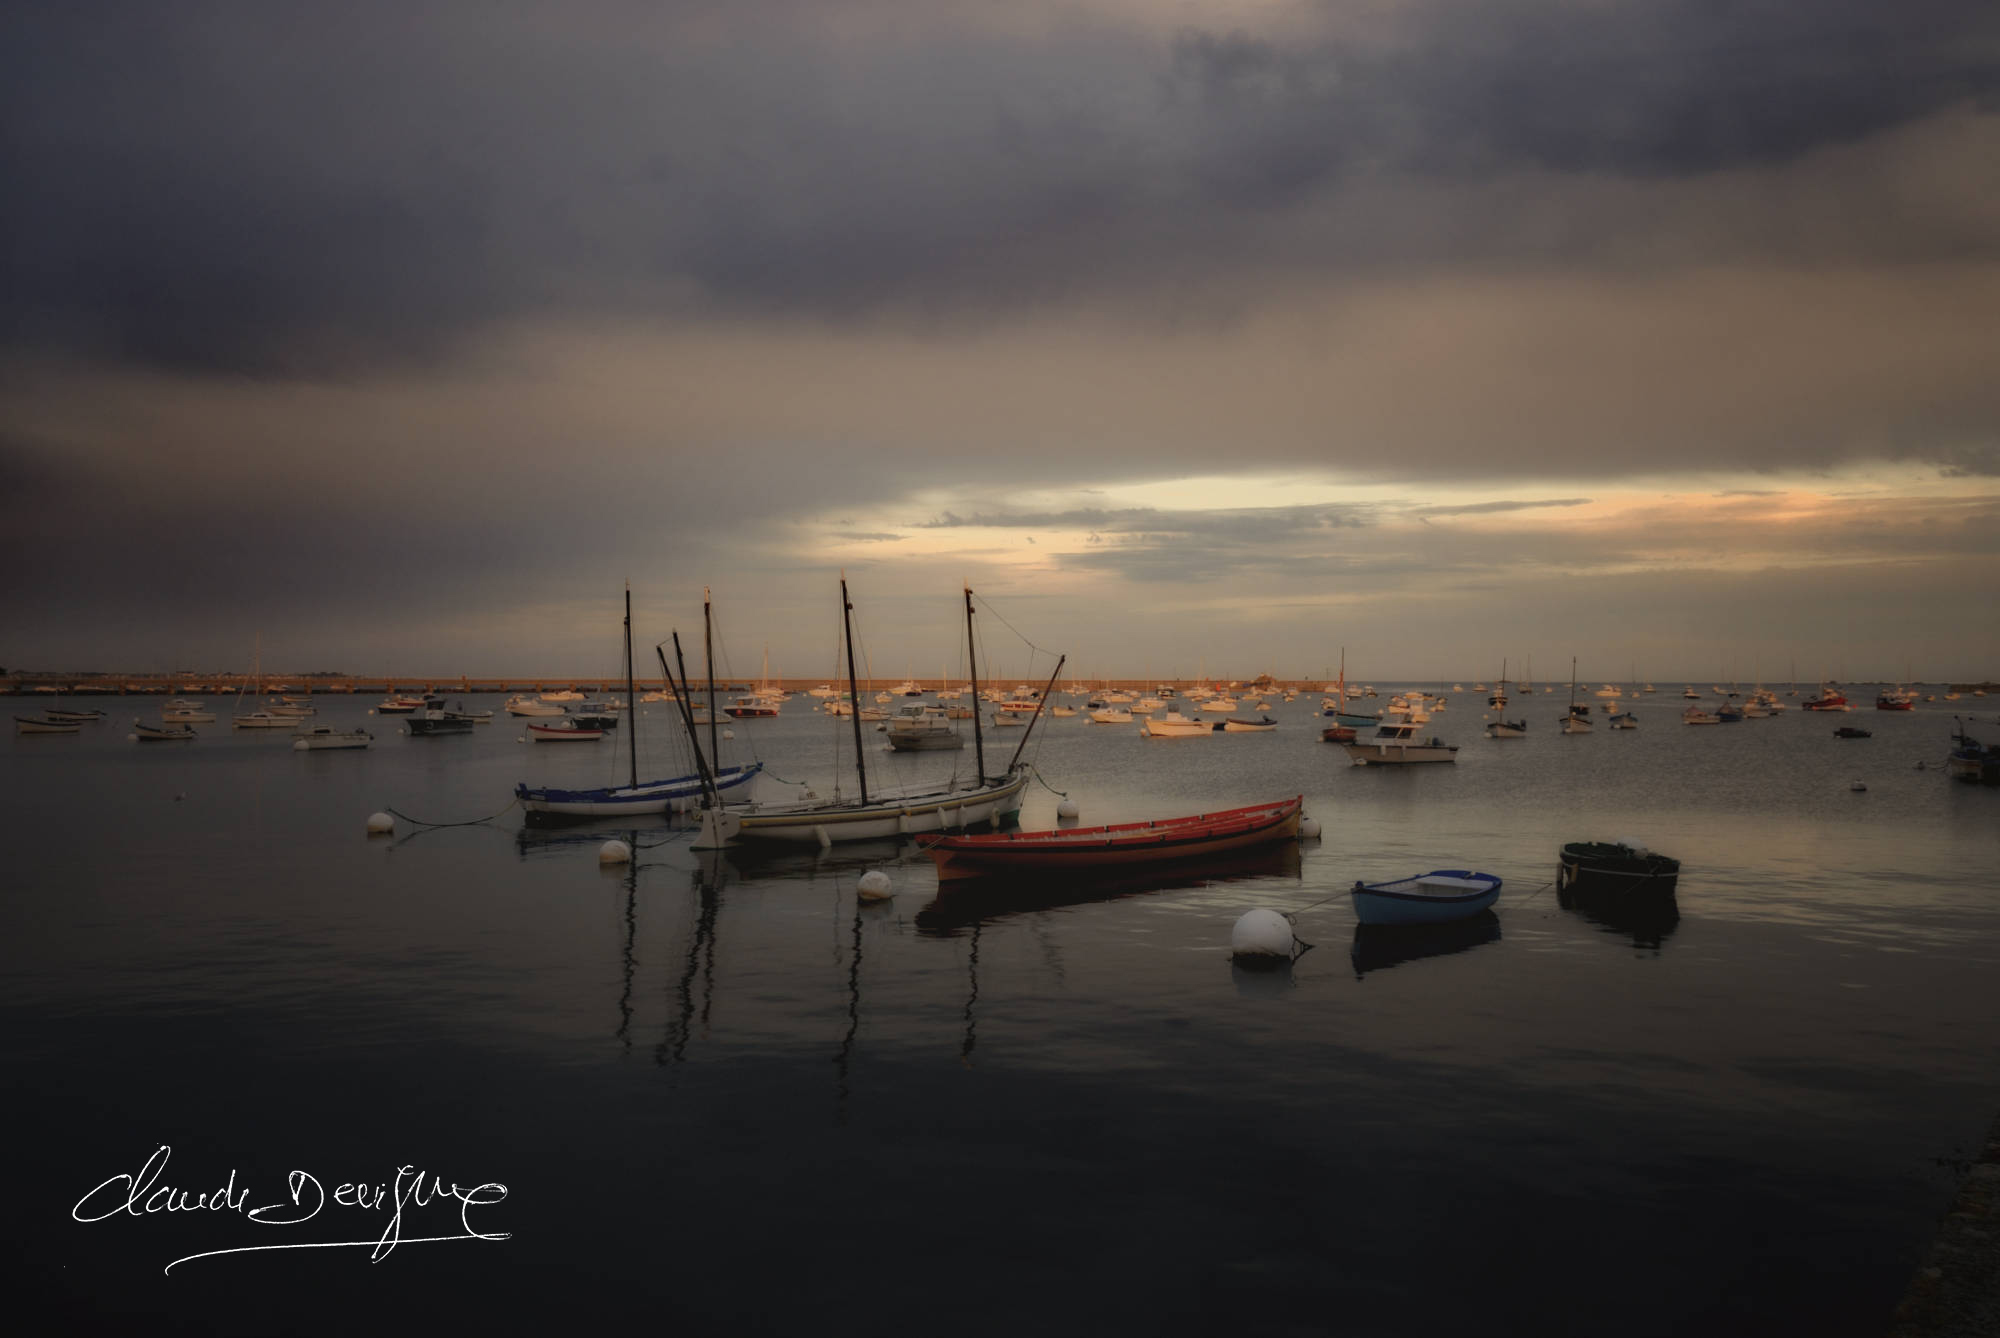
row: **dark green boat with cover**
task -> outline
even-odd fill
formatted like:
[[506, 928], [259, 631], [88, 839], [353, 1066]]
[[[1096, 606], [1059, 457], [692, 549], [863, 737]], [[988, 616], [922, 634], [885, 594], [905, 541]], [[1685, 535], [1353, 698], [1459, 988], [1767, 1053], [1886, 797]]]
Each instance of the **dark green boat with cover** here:
[[1574, 842], [1562, 846], [1557, 882], [1558, 894], [1583, 894], [1670, 895], [1675, 889], [1680, 866], [1677, 860], [1649, 851], [1645, 847], [1623, 842]]

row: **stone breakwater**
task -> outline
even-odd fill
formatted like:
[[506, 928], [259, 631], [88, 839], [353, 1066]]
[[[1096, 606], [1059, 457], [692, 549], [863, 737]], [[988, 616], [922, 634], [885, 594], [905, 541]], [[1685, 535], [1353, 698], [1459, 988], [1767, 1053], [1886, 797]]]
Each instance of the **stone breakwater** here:
[[1996, 1120], [1965, 1176], [1930, 1249], [1897, 1310], [1889, 1332], [1892, 1338], [2000, 1338], [2000, 1120]]

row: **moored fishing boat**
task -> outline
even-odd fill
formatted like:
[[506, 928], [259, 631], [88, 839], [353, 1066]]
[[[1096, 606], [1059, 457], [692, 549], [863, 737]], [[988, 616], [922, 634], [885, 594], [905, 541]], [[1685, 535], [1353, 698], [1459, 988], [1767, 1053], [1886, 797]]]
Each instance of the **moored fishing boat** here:
[[1416, 724], [1405, 721], [1379, 722], [1372, 736], [1341, 744], [1357, 765], [1391, 765], [1456, 762], [1457, 747], [1445, 744], [1437, 737], [1421, 738]]
[[1810, 711], [1824, 711], [1847, 712], [1853, 708], [1846, 698], [1834, 685], [1823, 685], [1818, 694], [1801, 703], [1803, 709]]
[[1141, 721], [1141, 734], [1147, 737], [1183, 737], [1204, 735], [1214, 732], [1211, 723], [1199, 719], [1183, 716], [1176, 710], [1171, 709], [1157, 718], [1148, 717]]
[[97, 710], [82, 710], [51, 708], [44, 713], [47, 718], [62, 723], [94, 723], [105, 719], [105, 712]]
[[448, 710], [441, 706], [430, 706], [411, 715], [407, 722], [408, 732], [413, 736], [438, 736], [454, 734], [469, 734], [474, 730], [475, 722], [471, 717]]
[[15, 720], [18, 734], [69, 734], [80, 733], [82, 721], [61, 721], [43, 717], [26, 717], [16, 715]]
[[1365, 925], [1414, 925], [1433, 924], [1468, 918], [1490, 908], [1499, 895], [1503, 879], [1493, 875], [1467, 870], [1438, 870], [1391, 882], [1368, 884], [1357, 881], [1350, 892], [1358, 923]]
[[1870, 730], [1854, 726], [1843, 726], [1833, 730], [1833, 736], [1838, 738], [1859, 739], [1872, 738]]
[[1514, 738], [1525, 737], [1528, 727], [1527, 720], [1508, 721], [1503, 718], [1486, 723], [1485, 732], [1489, 738]]
[[887, 723], [887, 740], [891, 749], [897, 751], [934, 751], [963, 749], [965, 738], [951, 726], [949, 718], [943, 710], [935, 706], [916, 704], [906, 704], [899, 707]]
[[1692, 706], [1684, 709], [1681, 722], [1685, 725], [1712, 725], [1722, 723], [1717, 715], [1703, 710], [1697, 706]]
[[1232, 716], [1216, 727], [1221, 732], [1231, 733], [1248, 732], [1265, 732], [1274, 731], [1277, 727], [1277, 722], [1267, 715], [1254, 720]]
[[1953, 736], [1953, 748], [1946, 761], [1947, 774], [1952, 778], [1968, 783], [1990, 785], [2000, 784], [2000, 747], [1984, 744], [1964, 733], [1962, 720]]
[[566, 714], [565, 708], [560, 705], [524, 696], [519, 696], [508, 700], [504, 707], [510, 715], [518, 717], [558, 717]]
[[972, 836], [944, 835], [920, 839], [918, 845], [936, 864], [940, 881], [997, 874], [1063, 875], [1125, 870], [1202, 858], [1297, 838], [1303, 797], [1288, 800], [1181, 818], [1101, 826]]
[[184, 725], [150, 725], [140, 720], [134, 719], [135, 739], [140, 742], [179, 741], [190, 741], [196, 738], [196, 733], [191, 727]]

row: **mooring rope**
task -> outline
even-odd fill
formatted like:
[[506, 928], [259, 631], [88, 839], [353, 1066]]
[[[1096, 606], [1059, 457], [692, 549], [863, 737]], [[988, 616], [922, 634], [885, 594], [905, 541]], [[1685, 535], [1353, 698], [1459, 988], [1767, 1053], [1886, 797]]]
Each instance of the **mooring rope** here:
[[435, 829], [479, 825], [491, 822], [503, 816], [518, 805], [520, 801], [517, 797], [504, 808], [494, 814], [478, 819], [456, 822], [430, 822], [412, 817], [391, 806], [384, 806], [384, 812], [420, 827]]

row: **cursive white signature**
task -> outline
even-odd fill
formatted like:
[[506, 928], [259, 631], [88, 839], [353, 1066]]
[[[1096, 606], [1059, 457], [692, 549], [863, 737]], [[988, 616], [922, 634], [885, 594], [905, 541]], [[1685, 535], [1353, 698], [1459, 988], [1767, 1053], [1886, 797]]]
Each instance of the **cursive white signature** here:
[[[162, 1272], [195, 1259], [265, 1250], [372, 1246], [370, 1262], [381, 1262], [400, 1244], [458, 1240], [510, 1240], [511, 1233], [476, 1230], [469, 1221], [472, 1209], [497, 1204], [508, 1196], [507, 1186], [492, 1182], [465, 1187], [405, 1166], [398, 1167], [393, 1180], [377, 1184], [341, 1183], [330, 1196], [334, 1206], [369, 1211], [386, 1211], [391, 1215], [380, 1235], [368, 1240], [297, 1242], [247, 1246], [202, 1252], [171, 1261]], [[173, 1212], [235, 1212], [263, 1226], [296, 1226], [311, 1220], [325, 1208], [329, 1199], [318, 1177], [299, 1169], [288, 1175], [288, 1200], [246, 1210], [250, 1190], [237, 1188], [234, 1168], [225, 1184], [201, 1193], [158, 1184], [171, 1156], [171, 1147], [162, 1144], [137, 1172], [112, 1175], [85, 1194], [72, 1209], [72, 1219], [82, 1223], [100, 1222], [123, 1213], [134, 1217]], [[405, 1211], [445, 1200], [456, 1201], [459, 1234], [404, 1237]]]

